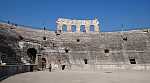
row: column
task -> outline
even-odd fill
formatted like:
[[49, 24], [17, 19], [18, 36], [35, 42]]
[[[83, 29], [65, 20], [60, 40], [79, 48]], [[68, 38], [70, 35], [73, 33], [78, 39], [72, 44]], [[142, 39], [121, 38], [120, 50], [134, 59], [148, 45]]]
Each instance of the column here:
[[76, 26], [76, 32], [80, 32], [80, 26], [82, 25], [78, 24]]
[[95, 31], [93, 32], [100, 32], [99, 27], [98, 25], [94, 25], [94, 29]]
[[89, 25], [85, 25], [85, 29], [87, 33], [88, 32], [90, 31], [90, 26]]
[[67, 32], [72, 32], [72, 25], [67, 25]]
[[100, 32], [99, 27], [100, 29], [99, 25], [99, 22], [97, 18], [96, 17], [93, 21], [94, 27], [94, 32]]
[[85, 28], [86, 32], [89, 32], [90, 30], [90, 24], [89, 20], [86, 20], [85, 23]]

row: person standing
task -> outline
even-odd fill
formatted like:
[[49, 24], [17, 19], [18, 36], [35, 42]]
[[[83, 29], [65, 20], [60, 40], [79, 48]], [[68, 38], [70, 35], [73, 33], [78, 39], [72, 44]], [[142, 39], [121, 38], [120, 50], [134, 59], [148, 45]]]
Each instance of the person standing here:
[[50, 63], [49, 68], [49, 72], [51, 72], [52, 67]]

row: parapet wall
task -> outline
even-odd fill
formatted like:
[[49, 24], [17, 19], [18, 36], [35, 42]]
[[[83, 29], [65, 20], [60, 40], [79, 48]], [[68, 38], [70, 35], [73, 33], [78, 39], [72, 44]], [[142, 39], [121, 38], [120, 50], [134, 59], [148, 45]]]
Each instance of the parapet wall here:
[[8, 77], [16, 74], [28, 72], [32, 72], [33, 70], [37, 70], [37, 66], [35, 65], [6, 65], [4, 66], [0, 66], [0, 81]]

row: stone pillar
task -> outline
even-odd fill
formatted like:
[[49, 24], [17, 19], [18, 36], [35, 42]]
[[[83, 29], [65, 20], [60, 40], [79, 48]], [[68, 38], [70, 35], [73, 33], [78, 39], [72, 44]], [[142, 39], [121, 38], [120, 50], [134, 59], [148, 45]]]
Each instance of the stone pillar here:
[[99, 32], [100, 30], [99, 31], [99, 26], [98, 25], [94, 25], [94, 32]]
[[72, 25], [67, 25], [67, 32], [72, 32]]
[[85, 28], [86, 32], [89, 32], [90, 30], [90, 23], [88, 19], [86, 22], [85, 20]]
[[94, 32], [99, 32], [100, 31], [99, 28], [99, 22], [97, 18], [95, 18], [94, 22], [93, 20], [94, 28]]
[[88, 32], [90, 31], [90, 26], [89, 25], [85, 25], [85, 29], [87, 33]]
[[80, 32], [80, 26], [82, 25], [78, 24], [76, 26], [76, 32]]

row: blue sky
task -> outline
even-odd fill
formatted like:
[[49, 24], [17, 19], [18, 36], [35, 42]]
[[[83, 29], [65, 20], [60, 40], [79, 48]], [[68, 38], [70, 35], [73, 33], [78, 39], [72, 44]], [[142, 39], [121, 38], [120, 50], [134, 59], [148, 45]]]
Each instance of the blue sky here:
[[9, 20], [16, 23], [21, 24], [28, 25], [36, 27], [41, 27], [45, 26], [49, 29], [51, 30], [55, 30], [56, 26], [55, 22], [57, 18], [62, 17], [68, 18], [85, 19], [93, 19], [94, 17], [98, 17], [100, 22], [101, 30], [102, 31], [113, 31], [122, 30], [121, 25], [121, 24], [125, 24], [124, 29], [132, 29], [142, 27], [146, 27], [150, 26], [150, 0], [0, 0], [0, 20]]

